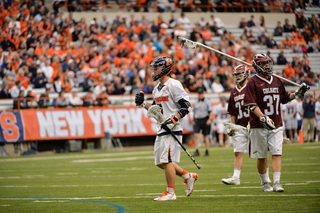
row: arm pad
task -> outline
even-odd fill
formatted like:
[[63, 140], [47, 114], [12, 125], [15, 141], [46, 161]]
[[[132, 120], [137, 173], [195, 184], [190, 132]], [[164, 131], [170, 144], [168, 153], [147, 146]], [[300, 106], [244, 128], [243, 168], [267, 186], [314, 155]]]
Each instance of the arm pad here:
[[258, 107], [256, 106], [250, 106], [248, 107], [251, 112], [252, 112]]
[[191, 109], [191, 105], [190, 102], [184, 99], [181, 99], [177, 102], [180, 104], [181, 108], [180, 108], [178, 113], [180, 114], [181, 118], [182, 118], [190, 112], [192, 108]]

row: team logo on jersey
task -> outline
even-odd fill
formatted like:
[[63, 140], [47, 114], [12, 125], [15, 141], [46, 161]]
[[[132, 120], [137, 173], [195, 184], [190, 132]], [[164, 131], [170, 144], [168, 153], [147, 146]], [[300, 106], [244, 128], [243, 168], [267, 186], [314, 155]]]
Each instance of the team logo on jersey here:
[[155, 101], [158, 102], [164, 101], [168, 101], [168, 97], [170, 96], [161, 96], [163, 97], [159, 97], [155, 98]]
[[279, 93], [279, 88], [264, 88], [263, 91], [264, 94], [275, 93]]

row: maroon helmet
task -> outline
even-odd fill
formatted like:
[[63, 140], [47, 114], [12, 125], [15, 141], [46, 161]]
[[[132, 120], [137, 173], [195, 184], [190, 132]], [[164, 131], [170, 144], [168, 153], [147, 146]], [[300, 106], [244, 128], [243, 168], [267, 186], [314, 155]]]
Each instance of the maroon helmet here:
[[250, 69], [246, 66], [242, 64], [241, 64], [237, 66], [233, 69], [233, 75], [234, 81], [237, 85], [239, 84], [249, 77], [250, 73]]
[[[272, 60], [265, 54], [256, 54], [253, 59], [252, 61], [252, 65], [255, 70], [257, 73], [261, 73], [267, 75], [267, 76], [271, 76], [273, 72], [273, 67]], [[270, 66], [267, 66], [268, 65]]]

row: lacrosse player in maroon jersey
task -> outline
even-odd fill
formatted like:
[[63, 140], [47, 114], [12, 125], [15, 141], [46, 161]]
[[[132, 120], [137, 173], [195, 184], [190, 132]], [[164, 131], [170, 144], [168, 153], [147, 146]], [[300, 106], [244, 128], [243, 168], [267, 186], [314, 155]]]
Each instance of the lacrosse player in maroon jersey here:
[[143, 92], [137, 93], [135, 99], [136, 106], [147, 108], [148, 110], [151, 105], [156, 104], [161, 106], [163, 115], [167, 120], [157, 126], [157, 135], [154, 146], [154, 155], [155, 165], [164, 170], [167, 183], [167, 189], [161, 196], [154, 199], [156, 201], [163, 201], [176, 200], [175, 189], [175, 176], [177, 175], [183, 178], [187, 186], [187, 196], [190, 196], [193, 191], [194, 184], [198, 177], [198, 174], [194, 173], [190, 173], [183, 169], [178, 165], [180, 158], [181, 147], [173, 138], [169, 131], [171, 130], [182, 142], [182, 127], [179, 121], [190, 112], [191, 106], [188, 93], [184, 89], [182, 85], [179, 81], [169, 77], [170, 72], [174, 69], [174, 64], [171, 58], [166, 56], [161, 56], [154, 59], [150, 65], [150, 69], [153, 81], [159, 80], [159, 82], [153, 90], [153, 98], [154, 102], [152, 104], [144, 102], [144, 96]]
[[[247, 129], [249, 118], [250, 113], [248, 108], [244, 106], [245, 89], [250, 73], [250, 68], [242, 64], [237, 66], [233, 70], [233, 76], [236, 87], [231, 90], [228, 107], [228, 112], [230, 115], [230, 122], [241, 126], [245, 128], [240, 131], [235, 131], [231, 128], [227, 128], [227, 135], [230, 136], [230, 142], [233, 143], [234, 147], [235, 160], [234, 161], [234, 172], [232, 178], [223, 178], [222, 182], [228, 185], [240, 185], [240, 177], [241, 171], [243, 164], [243, 153], [248, 153], [249, 141], [249, 130]], [[268, 174], [268, 167], [267, 172]]]
[[[252, 65], [257, 74], [249, 79], [245, 89], [244, 105], [249, 108], [250, 112], [250, 158], [257, 158], [257, 167], [261, 180], [262, 190], [266, 192], [270, 191], [279, 192], [283, 192], [284, 190], [280, 183], [281, 169], [281, 161], [283, 138], [283, 128], [280, 103], [285, 104], [297, 97], [298, 98], [303, 99], [305, 92], [310, 88], [304, 83], [293, 93], [286, 92], [284, 85], [278, 77], [273, 76], [273, 65], [271, 60], [266, 54], [256, 54], [252, 61]], [[266, 171], [267, 165], [266, 161], [268, 153], [268, 147], [272, 157], [273, 187], [271, 187], [267, 180], [268, 178]]]

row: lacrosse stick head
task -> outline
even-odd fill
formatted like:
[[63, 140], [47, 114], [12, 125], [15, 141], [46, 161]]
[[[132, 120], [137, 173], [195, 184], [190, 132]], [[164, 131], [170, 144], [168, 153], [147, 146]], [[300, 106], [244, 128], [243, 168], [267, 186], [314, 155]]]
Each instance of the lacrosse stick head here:
[[153, 105], [149, 107], [148, 110], [147, 116], [151, 118], [154, 118], [157, 122], [158, 124], [162, 124], [165, 120], [165, 119], [162, 113], [161, 112], [161, 107], [157, 105]]
[[181, 43], [181, 46], [187, 45], [186, 46], [191, 49], [196, 49], [198, 45], [197, 46], [197, 42], [194, 42], [184, 38], [180, 36], [177, 38], [181, 41], [180, 45]]

